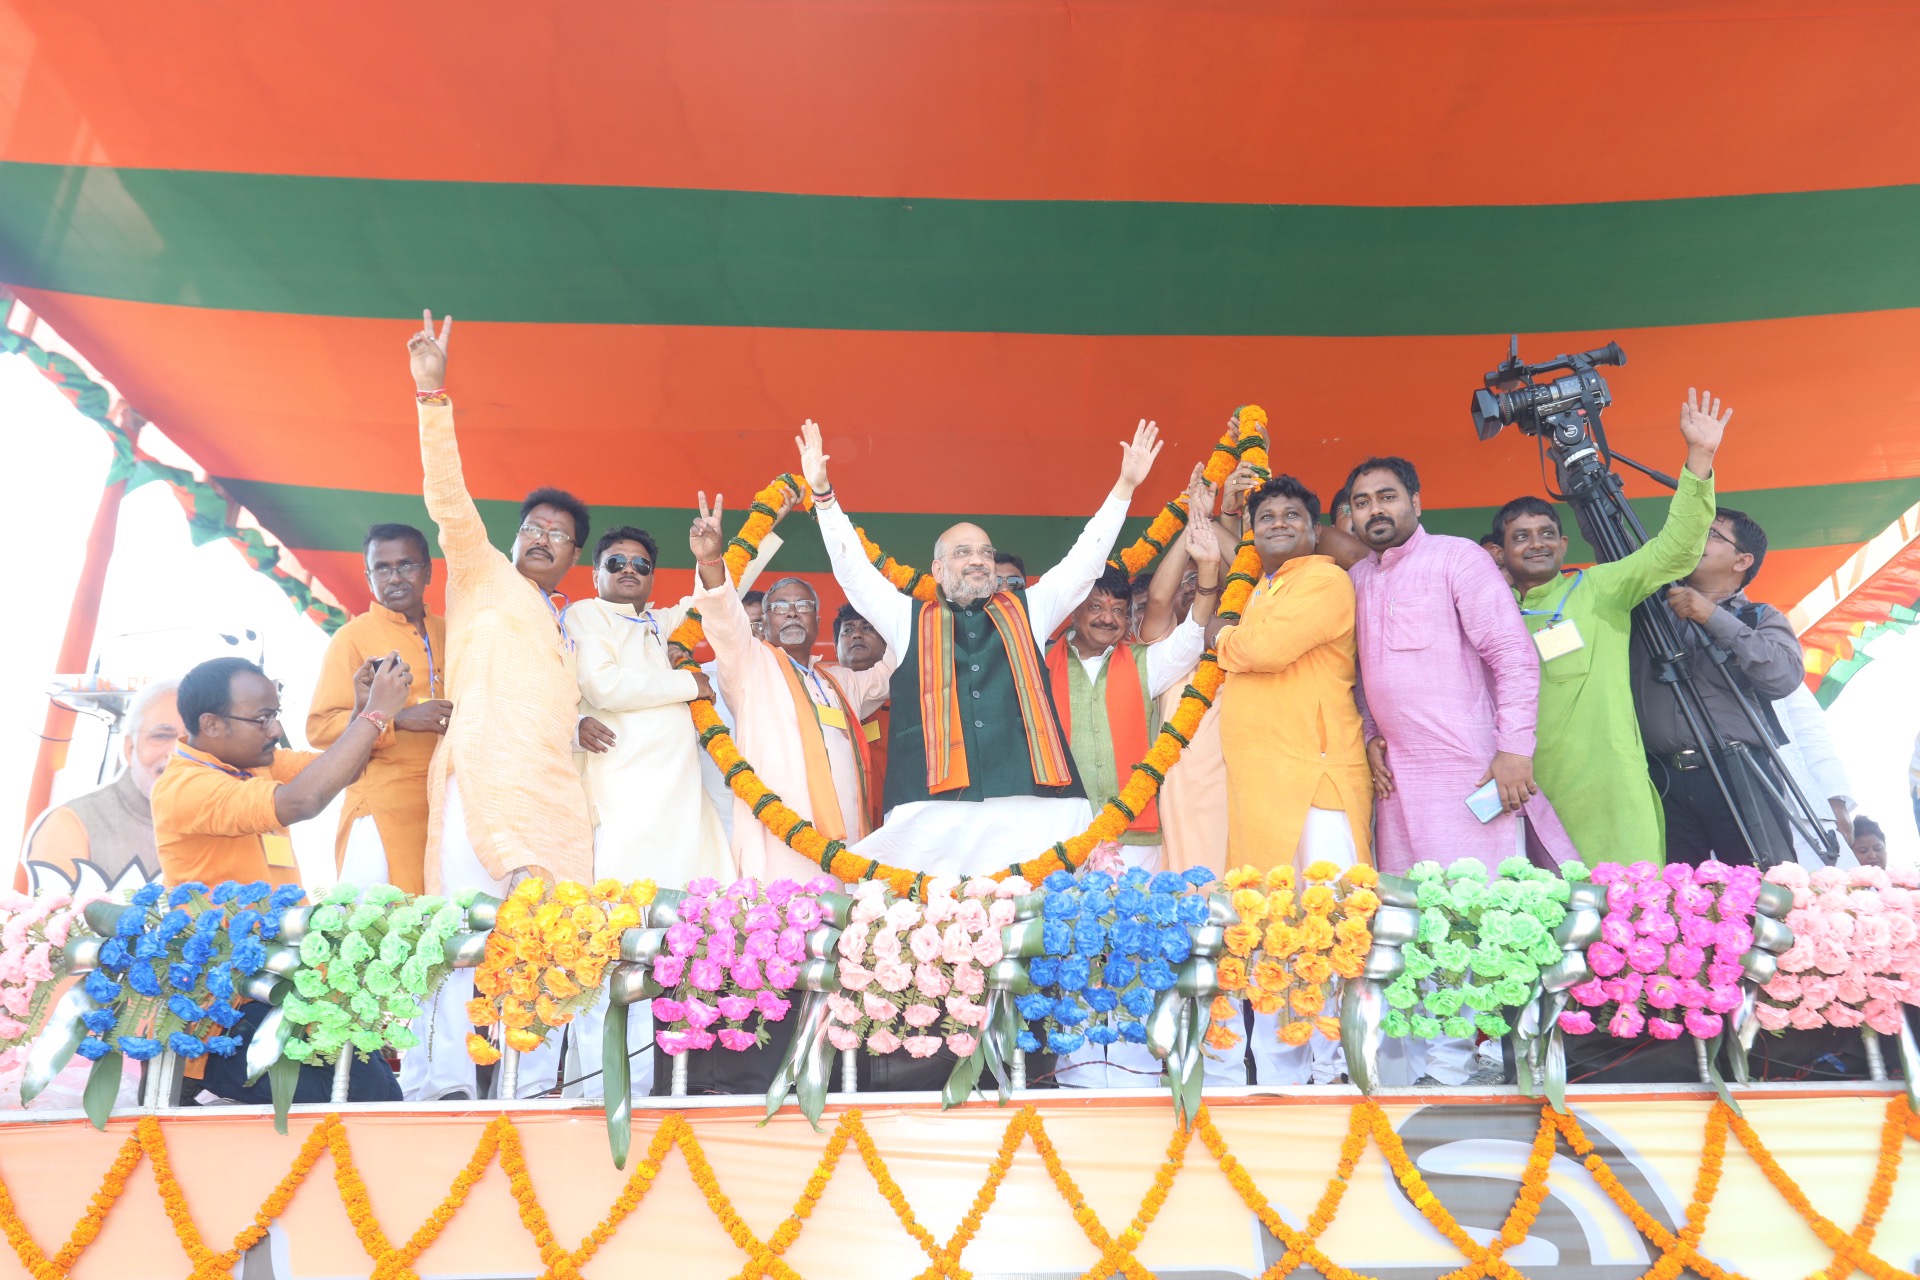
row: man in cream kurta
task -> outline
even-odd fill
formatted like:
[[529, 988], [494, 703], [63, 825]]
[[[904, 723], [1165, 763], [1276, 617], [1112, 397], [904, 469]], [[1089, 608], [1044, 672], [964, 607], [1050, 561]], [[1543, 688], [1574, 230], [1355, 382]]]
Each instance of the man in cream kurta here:
[[649, 607], [657, 554], [651, 538], [641, 530], [622, 526], [602, 535], [595, 550], [596, 599], [579, 601], [565, 612], [566, 629], [575, 643], [581, 714], [595, 717], [615, 732], [615, 746], [605, 753], [582, 755], [582, 769], [595, 830], [595, 878], [650, 879], [662, 887], [682, 888], [695, 877], [735, 878], [734, 864], [718, 814], [700, 783], [699, 747], [688, 703], [711, 692], [704, 674], [673, 668], [666, 643], [693, 605], [691, 596], [674, 605]]

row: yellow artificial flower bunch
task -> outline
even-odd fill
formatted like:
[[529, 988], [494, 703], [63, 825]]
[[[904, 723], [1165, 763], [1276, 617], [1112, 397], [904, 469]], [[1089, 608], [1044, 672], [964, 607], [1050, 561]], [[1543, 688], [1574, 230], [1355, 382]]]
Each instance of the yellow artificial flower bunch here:
[[1260, 1014], [1281, 1016], [1277, 1038], [1289, 1045], [1304, 1044], [1316, 1030], [1332, 1039], [1339, 1039], [1339, 1019], [1330, 1012], [1333, 981], [1359, 978], [1372, 940], [1369, 920], [1379, 906], [1377, 872], [1366, 866], [1339, 867], [1328, 861], [1316, 861], [1301, 871], [1286, 865], [1263, 872], [1249, 866], [1229, 872], [1223, 882], [1239, 920], [1226, 928], [1226, 955], [1219, 964], [1221, 994], [1213, 1001], [1207, 1043], [1225, 1049], [1239, 1043], [1237, 997], [1244, 999]]
[[[477, 1028], [503, 1026], [507, 1047], [523, 1053], [537, 1048], [551, 1030], [565, 1024], [597, 998], [606, 966], [619, 958], [622, 932], [640, 926], [657, 890], [654, 882], [604, 879], [589, 886], [569, 881], [554, 883], [532, 877], [516, 886], [499, 908], [481, 965], [475, 971], [476, 996], [467, 1005], [468, 1020]], [[466, 1039], [470, 1058], [481, 1065], [499, 1060], [499, 1049], [476, 1031]]]

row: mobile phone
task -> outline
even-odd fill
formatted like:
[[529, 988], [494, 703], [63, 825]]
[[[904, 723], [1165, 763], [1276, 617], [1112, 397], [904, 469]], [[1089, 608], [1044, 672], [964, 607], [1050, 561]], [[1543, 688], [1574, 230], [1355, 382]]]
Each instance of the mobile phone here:
[[1466, 797], [1465, 803], [1477, 819], [1484, 824], [1490, 822], [1502, 812], [1504, 807], [1499, 795], [1497, 781], [1490, 780]]

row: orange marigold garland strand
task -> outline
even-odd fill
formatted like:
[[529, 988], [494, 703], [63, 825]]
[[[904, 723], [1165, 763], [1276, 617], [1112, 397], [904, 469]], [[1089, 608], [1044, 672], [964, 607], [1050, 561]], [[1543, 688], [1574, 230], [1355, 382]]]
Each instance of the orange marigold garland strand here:
[[[901, 897], [919, 898], [927, 876], [852, 854], [843, 841], [828, 839], [761, 781], [739, 750], [708, 699], [689, 703], [697, 735], [732, 790], [770, 831], [792, 849], [844, 883], [879, 878]], [[1096, 846], [1117, 839], [1152, 801], [1216, 695], [1225, 678], [1210, 650], [1202, 659], [1172, 718], [1163, 725], [1145, 759], [1135, 765], [1118, 797], [1105, 805], [1085, 832], [1026, 861], [993, 873], [998, 880], [1015, 874], [1036, 883], [1055, 870], [1076, 870]], [[777, 503], [811, 501], [804, 484], [789, 473], [755, 495], [749, 519], [725, 551], [727, 572], [736, 583], [777, 517]], [[1266, 470], [1265, 415], [1257, 406], [1244, 406], [1240, 414], [1253, 425], [1234, 442], [1224, 438], [1209, 461], [1209, 477], [1217, 468], [1223, 480], [1238, 460]], [[1248, 538], [1242, 540], [1227, 577], [1218, 612], [1229, 621], [1237, 620], [1259, 578], [1259, 559]], [[861, 533], [863, 546], [889, 580], [920, 598], [933, 598], [930, 578], [889, 559]], [[691, 654], [704, 637], [696, 613], [692, 613], [670, 638], [688, 654], [681, 665], [693, 667]]]
[[89, 1208], [75, 1227], [69, 1239], [51, 1261], [53, 1274], [64, 1275], [76, 1264], [80, 1256], [98, 1235], [108, 1214], [124, 1191], [128, 1179], [144, 1155], [144, 1146], [138, 1132], [129, 1135], [90, 1201]]

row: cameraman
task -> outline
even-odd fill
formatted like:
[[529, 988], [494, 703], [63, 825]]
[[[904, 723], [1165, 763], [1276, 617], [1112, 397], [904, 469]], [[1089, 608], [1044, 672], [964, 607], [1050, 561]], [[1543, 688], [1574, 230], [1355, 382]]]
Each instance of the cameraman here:
[[1586, 864], [1662, 859], [1660, 799], [1644, 772], [1645, 751], [1636, 717], [1630, 672], [1631, 609], [1699, 562], [1715, 512], [1713, 465], [1731, 409], [1722, 414], [1712, 396], [1696, 397], [1691, 389], [1678, 424], [1687, 448], [1686, 463], [1664, 525], [1650, 541], [1625, 558], [1566, 575], [1562, 571], [1568, 545], [1557, 509], [1535, 496], [1518, 497], [1501, 508], [1492, 523], [1499, 555], [1543, 661], [1534, 773]]
[[[1680, 634], [1689, 652], [1686, 664], [1716, 740], [1748, 744], [1750, 765], [1725, 752], [1717, 758], [1728, 784], [1751, 800], [1742, 810], [1763, 848], [1755, 851], [1743, 836], [1679, 706], [1676, 689], [1661, 682], [1642, 644], [1632, 649], [1633, 688], [1652, 778], [1663, 798], [1667, 861], [1696, 865], [1708, 859], [1765, 866], [1794, 857], [1791, 839], [1774, 804], [1759, 799], [1763, 791], [1749, 770], [1761, 769], [1776, 788], [1785, 785], [1768, 759], [1770, 752], [1735, 698], [1734, 680], [1766, 724], [1773, 725], [1771, 703], [1785, 696], [1806, 677], [1802, 653], [1792, 629], [1780, 611], [1749, 601], [1743, 591], [1758, 573], [1768, 547], [1764, 529], [1744, 512], [1722, 507], [1717, 511], [1698, 565], [1684, 582], [1669, 588], [1664, 605], [1681, 621]], [[1776, 745], [1784, 739], [1775, 727], [1771, 733]]]

